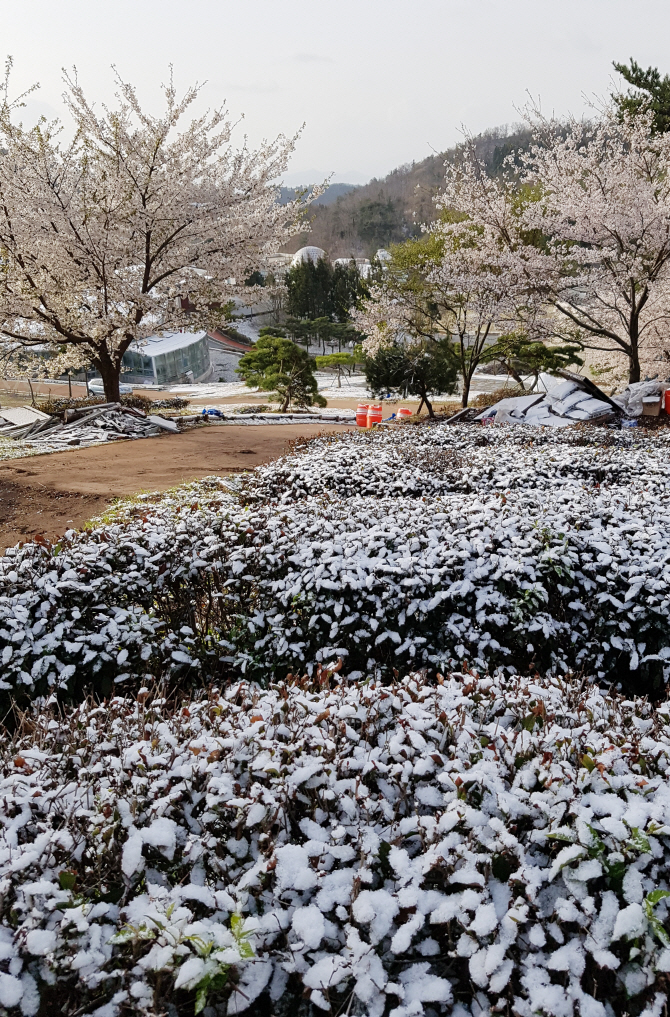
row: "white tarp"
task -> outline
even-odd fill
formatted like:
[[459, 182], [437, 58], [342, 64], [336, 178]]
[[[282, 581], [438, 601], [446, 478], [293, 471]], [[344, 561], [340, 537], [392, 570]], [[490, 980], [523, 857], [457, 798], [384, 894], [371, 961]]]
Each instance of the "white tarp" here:
[[660, 396], [667, 385], [657, 380], [653, 380], [629, 384], [622, 394], [617, 395], [612, 398], [625, 412], [628, 416], [635, 417], [641, 416], [643, 412], [643, 401], [645, 397]]

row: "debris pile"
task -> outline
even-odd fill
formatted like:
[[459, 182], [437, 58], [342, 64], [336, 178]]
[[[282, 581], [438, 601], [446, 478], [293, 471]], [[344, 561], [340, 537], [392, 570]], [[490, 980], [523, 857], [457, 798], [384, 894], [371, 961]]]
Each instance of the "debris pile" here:
[[629, 384], [623, 393], [613, 396], [613, 400], [624, 412], [628, 417], [633, 418], [643, 416], [658, 416], [661, 411], [665, 389], [669, 386], [655, 379]]
[[28, 406], [0, 409], [0, 437], [22, 438], [29, 433], [52, 425], [54, 418], [49, 414]]
[[478, 414], [474, 419], [482, 423], [497, 423], [526, 424], [532, 426], [566, 427], [579, 422], [604, 423], [626, 411], [624, 406], [608, 396], [589, 379], [568, 371], [559, 371], [560, 378], [545, 374], [540, 376], [540, 390], [531, 394], [504, 399]]
[[32, 407], [22, 407], [0, 410], [0, 437], [7, 437], [17, 440], [21, 439], [43, 451], [59, 451], [75, 446], [84, 446], [122, 439], [142, 438], [157, 435], [163, 430], [178, 433], [178, 424], [157, 415], [146, 415], [144, 411], [114, 403], [106, 403], [80, 409], [65, 409], [62, 420]]

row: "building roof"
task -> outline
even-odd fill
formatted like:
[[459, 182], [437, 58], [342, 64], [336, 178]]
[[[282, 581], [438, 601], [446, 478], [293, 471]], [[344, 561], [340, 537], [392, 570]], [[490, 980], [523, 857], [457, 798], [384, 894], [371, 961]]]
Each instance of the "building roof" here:
[[161, 336], [152, 336], [140, 343], [131, 344], [131, 350], [144, 356], [154, 357], [185, 348], [201, 340], [208, 335], [204, 330], [197, 332], [168, 332]]
[[251, 343], [247, 344], [242, 343], [229, 336], [223, 331], [216, 328], [207, 333], [209, 339], [213, 340], [221, 346], [229, 348], [233, 350], [246, 353], [252, 348]]
[[316, 264], [319, 259], [327, 257], [325, 251], [318, 247], [314, 246], [306, 246], [297, 251], [292, 260], [291, 264], [295, 266], [305, 261], [311, 261]]

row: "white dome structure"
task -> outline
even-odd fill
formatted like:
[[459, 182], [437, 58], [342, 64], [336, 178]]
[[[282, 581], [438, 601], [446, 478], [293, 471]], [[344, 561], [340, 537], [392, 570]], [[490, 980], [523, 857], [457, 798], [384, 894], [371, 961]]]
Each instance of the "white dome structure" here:
[[326, 258], [326, 252], [320, 248], [313, 246], [306, 246], [297, 251], [292, 260], [291, 265], [294, 267], [305, 261], [311, 261], [314, 265], [322, 258]]

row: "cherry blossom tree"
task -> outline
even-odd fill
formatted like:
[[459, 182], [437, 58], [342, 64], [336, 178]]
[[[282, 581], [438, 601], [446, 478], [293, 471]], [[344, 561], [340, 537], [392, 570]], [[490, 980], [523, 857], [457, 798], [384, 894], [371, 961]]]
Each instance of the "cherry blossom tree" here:
[[476, 227], [484, 247], [505, 250], [515, 265], [515, 276], [526, 275], [528, 286], [554, 310], [544, 318], [546, 337], [573, 338], [608, 358], [615, 350], [627, 357], [630, 382], [639, 381], [642, 363], [663, 357], [670, 320], [670, 135], [653, 132], [653, 115], [648, 109], [621, 117], [614, 108], [605, 108], [593, 123], [571, 121], [566, 125], [531, 110], [535, 142], [528, 152], [518, 152], [508, 163], [508, 172], [500, 179], [489, 178], [472, 145], [466, 143], [460, 165], [447, 168], [446, 183], [437, 205], [465, 219], [448, 227], [453, 236]]
[[16, 123], [16, 109], [6, 98], [0, 113], [0, 144], [6, 152], [0, 160], [0, 336], [6, 351], [35, 347], [93, 364], [101, 374], [107, 399], [118, 400], [121, 363], [126, 349], [151, 335], [180, 328], [208, 328], [220, 321], [231, 298], [244, 291], [243, 280], [298, 230], [301, 213], [311, 196], [280, 207], [274, 182], [282, 175], [297, 139], [281, 136], [252, 150], [245, 141], [238, 150], [230, 144], [233, 126], [223, 108], [184, 120], [200, 89], [192, 86], [180, 99], [171, 80], [164, 88], [165, 107], [158, 117], [143, 110], [134, 87], [118, 78], [116, 107], [95, 109], [75, 77], [66, 75], [65, 101], [76, 126], [72, 141], [63, 142], [61, 124], [42, 121], [31, 131]]
[[391, 261], [386, 263], [368, 299], [354, 317], [355, 326], [367, 336], [362, 346], [367, 355], [373, 357], [382, 346], [398, 342], [422, 341], [447, 337], [454, 342], [462, 379], [462, 406], [467, 406], [472, 379], [477, 368], [484, 361], [498, 333], [514, 330], [535, 334], [541, 306], [516, 255], [499, 242], [489, 243], [485, 234], [469, 222], [459, 223], [456, 231], [449, 221], [437, 220], [423, 238], [393, 247]]

